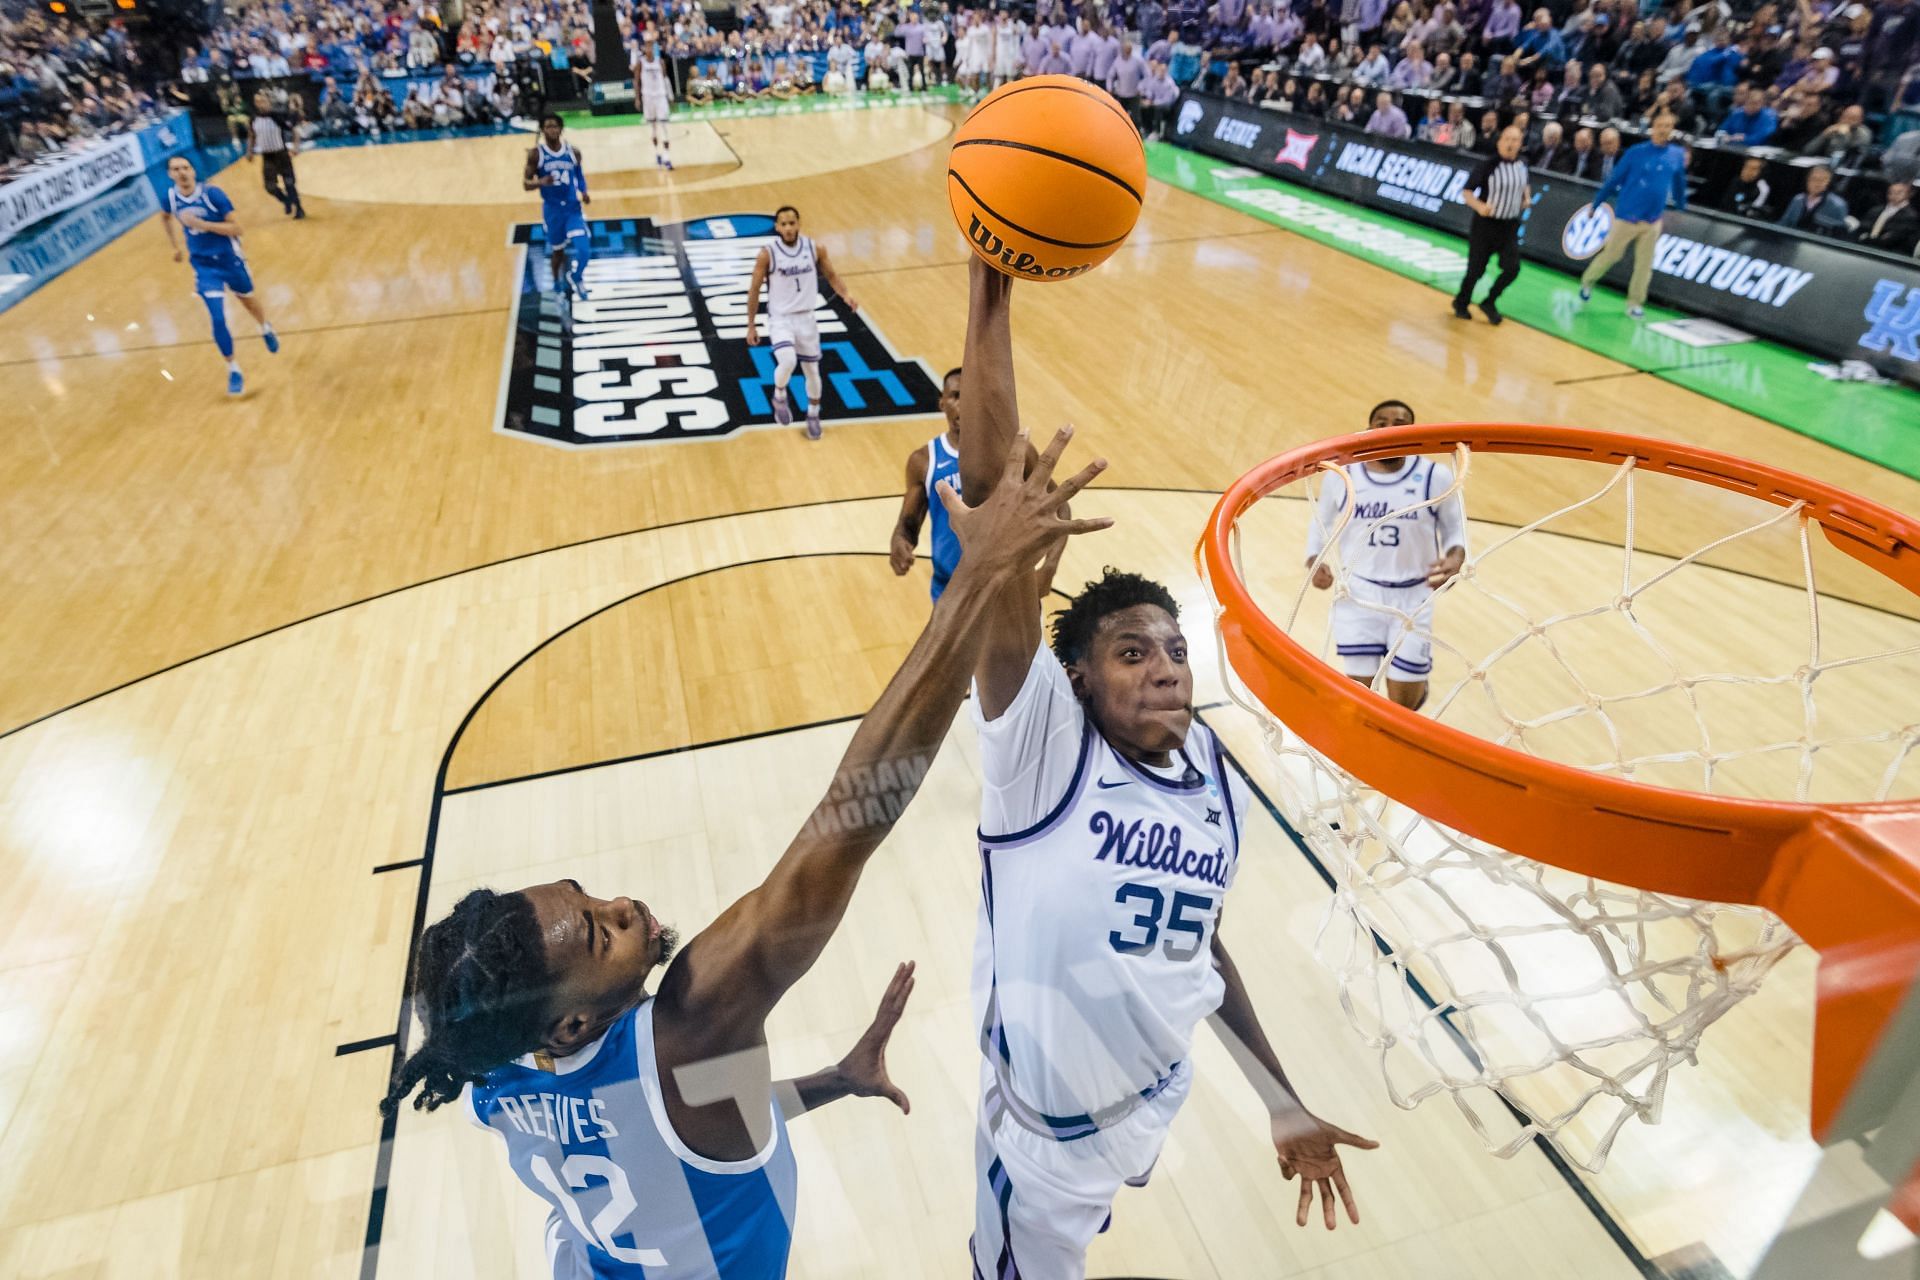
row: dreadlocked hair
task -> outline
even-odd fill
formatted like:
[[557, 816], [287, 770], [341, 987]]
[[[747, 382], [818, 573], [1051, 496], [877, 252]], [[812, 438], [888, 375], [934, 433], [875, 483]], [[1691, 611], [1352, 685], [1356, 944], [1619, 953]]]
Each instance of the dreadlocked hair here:
[[383, 1115], [394, 1116], [400, 1103], [419, 1089], [414, 1108], [429, 1110], [458, 1099], [465, 1084], [483, 1082], [493, 1070], [540, 1046], [549, 983], [543, 945], [532, 901], [523, 893], [476, 889], [460, 900], [446, 918], [429, 927], [422, 937], [409, 993], [427, 1031], [423, 1045], [399, 1067], [380, 1106]]
[[1051, 648], [1062, 664], [1077, 663], [1086, 657], [1101, 618], [1141, 604], [1156, 605], [1178, 621], [1179, 608], [1170, 592], [1161, 584], [1138, 574], [1123, 572], [1107, 565], [1100, 580], [1086, 583], [1081, 593], [1073, 598], [1067, 608], [1054, 614], [1051, 629]]

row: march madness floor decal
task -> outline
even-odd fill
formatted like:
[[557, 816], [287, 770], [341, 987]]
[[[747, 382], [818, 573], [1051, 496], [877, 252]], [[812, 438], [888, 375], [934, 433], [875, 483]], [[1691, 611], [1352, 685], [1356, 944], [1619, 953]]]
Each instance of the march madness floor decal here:
[[[744, 339], [746, 296], [755, 256], [773, 237], [772, 218], [757, 213], [661, 224], [645, 218], [590, 221], [594, 253], [586, 275], [591, 301], [573, 303], [570, 318], [554, 293], [543, 227], [538, 223], [516, 225], [510, 241], [524, 253], [499, 409], [498, 429], [565, 446], [714, 439], [774, 423], [770, 399], [775, 361], [767, 343], [749, 348]], [[850, 419], [889, 419], [936, 414], [939, 392], [933, 373], [923, 361], [900, 357], [862, 317], [823, 297], [816, 310], [825, 380], [823, 415], [829, 424]], [[797, 375], [790, 384], [797, 418], [805, 414], [804, 382]]]

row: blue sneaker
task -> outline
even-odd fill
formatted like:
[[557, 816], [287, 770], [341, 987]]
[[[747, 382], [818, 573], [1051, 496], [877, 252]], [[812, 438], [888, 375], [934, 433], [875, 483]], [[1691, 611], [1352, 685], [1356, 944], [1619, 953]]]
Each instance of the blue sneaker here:
[[1579, 290], [1578, 296], [1581, 302], [1587, 302], [1592, 300], [1592, 289], [1584, 284]]
[[227, 390], [230, 395], [240, 395], [244, 388], [243, 374], [237, 369], [229, 371], [227, 382]]
[[280, 348], [280, 344], [276, 332], [270, 327], [262, 330], [263, 342], [268, 352], [277, 354]]

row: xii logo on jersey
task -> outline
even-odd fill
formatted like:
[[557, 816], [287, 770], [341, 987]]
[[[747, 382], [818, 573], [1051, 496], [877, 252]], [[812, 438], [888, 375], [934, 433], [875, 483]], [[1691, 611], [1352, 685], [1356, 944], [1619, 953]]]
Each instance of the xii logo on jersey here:
[[[498, 430], [569, 446], [723, 438], [746, 428], [771, 425], [774, 358], [763, 317], [758, 347], [744, 342], [747, 292], [757, 252], [774, 239], [772, 218], [759, 214], [739, 214], [663, 225], [644, 218], [589, 221], [594, 255], [585, 275], [591, 300], [574, 302], [569, 324], [553, 292], [543, 227], [538, 222], [514, 227], [511, 242], [525, 249], [499, 411]], [[922, 361], [902, 358], [860, 317], [836, 298], [816, 306], [824, 383], [823, 416], [829, 421], [938, 415], [939, 387]], [[796, 373], [790, 388], [797, 408], [805, 406], [804, 383]]]

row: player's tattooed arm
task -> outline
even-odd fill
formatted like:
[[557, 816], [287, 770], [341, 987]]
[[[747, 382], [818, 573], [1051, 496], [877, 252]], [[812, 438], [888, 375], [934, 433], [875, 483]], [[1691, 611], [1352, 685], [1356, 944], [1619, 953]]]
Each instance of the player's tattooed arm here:
[[815, 260], [820, 274], [825, 279], [849, 310], [858, 311], [860, 304], [849, 292], [834, 265], [827, 249], [823, 246], [815, 245]]
[[889, 555], [890, 565], [896, 576], [903, 576], [911, 570], [922, 525], [929, 510], [925, 487], [929, 464], [929, 446], [922, 446], [909, 456], [906, 466], [906, 489], [899, 514], [891, 537]]
[[751, 277], [746, 307], [746, 340], [749, 346], [757, 345], [759, 340], [757, 321], [761, 296], [770, 268], [770, 251], [763, 247], [757, 255]]
[[1336, 1194], [1354, 1224], [1360, 1221], [1357, 1202], [1348, 1184], [1337, 1147], [1344, 1144], [1361, 1149], [1375, 1149], [1379, 1143], [1336, 1127], [1307, 1110], [1288, 1079], [1267, 1037], [1240, 975], [1219, 934], [1217, 919], [1211, 957], [1224, 982], [1222, 1004], [1209, 1021], [1268, 1110], [1270, 1135], [1284, 1179], [1302, 1178], [1295, 1223], [1305, 1227], [1318, 1190], [1326, 1229], [1336, 1228]]

